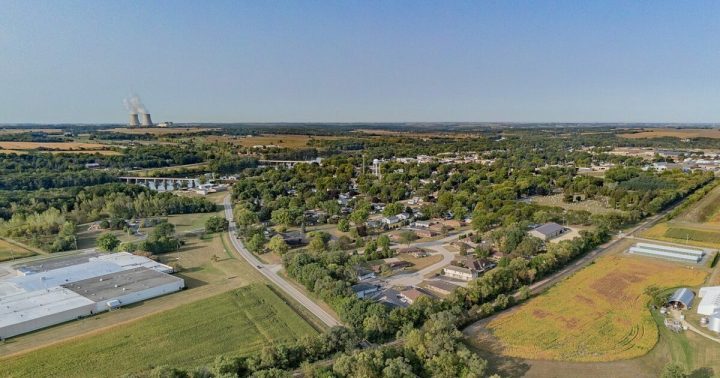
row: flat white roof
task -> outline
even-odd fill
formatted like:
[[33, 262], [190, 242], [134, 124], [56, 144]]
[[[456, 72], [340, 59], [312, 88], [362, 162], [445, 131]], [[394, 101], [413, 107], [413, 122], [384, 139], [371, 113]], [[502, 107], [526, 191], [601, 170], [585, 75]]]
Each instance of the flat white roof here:
[[55, 287], [45, 290], [41, 290], [21, 293], [0, 298], [0, 328], [40, 318], [57, 313], [70, 310], [89, 305], [94, 305], [93, 301], [62, 287]]
[[685, 261], [699, 262], [702, 256], [689, 255], [687, 254], [671, 252], [653, 249], [638, 247], [631, 247], [629, 250], [630, 253], [661, 257], [678, 260]]
[[169, 266], [141, 256], [137, 256], [126, 252], [117, 252], [119, 253], [103, 254], [90, 259], [90, 261], [105, 261], [114, 263], [120, 266], [125, 270], [142, 267], [165, 273], [170, 273], [174, 270]]
[[652, 249], [670, 252], [674, 252], [692, 255], [698, 256], [702, 256], [706, 253], [702, 250], [692, 249], [688, 248], [684, 248], [669, 246], [656, 244], [646, 243], [637, 243], [636, 246], [641, 248]]
[[16, 284], [20, 287], [28, 291], [41, 290], [56, 286], [120, 271], [124, 269], [119, 265], [111, 262], [101, 261], [94, 261], [70, 266], [25, 276], [13, 277], [7, 281]]

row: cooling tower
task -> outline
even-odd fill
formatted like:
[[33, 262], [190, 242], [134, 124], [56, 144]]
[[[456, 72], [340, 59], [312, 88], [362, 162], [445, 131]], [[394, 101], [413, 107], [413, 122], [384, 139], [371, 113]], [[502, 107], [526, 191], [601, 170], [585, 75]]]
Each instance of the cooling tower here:
[[140, 125], [138, 115], [137, 113], [132, 113], [131, 115], [130, 113], [129, 123], [129, 127], [137, 127]]
[[142, 116], [142, 126], [147, 127], [152, 127], [153, 125], [151, 118], [151, 115], [148, 113], [143, 113]]

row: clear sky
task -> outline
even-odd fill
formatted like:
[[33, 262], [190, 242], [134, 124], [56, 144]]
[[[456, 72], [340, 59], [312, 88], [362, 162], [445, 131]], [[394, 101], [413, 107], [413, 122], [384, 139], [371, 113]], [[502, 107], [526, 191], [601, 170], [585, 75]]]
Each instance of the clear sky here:
[[178, 1], [63, 1], [0, 0], [0, 122], [125, 122], [127, 117], [121, 100], [131, 92], [139, 94], [156, 121], [255, 122], [488, 121], [543, 122], [720, 122], [720, 2], [638, 1], [390, 1]]

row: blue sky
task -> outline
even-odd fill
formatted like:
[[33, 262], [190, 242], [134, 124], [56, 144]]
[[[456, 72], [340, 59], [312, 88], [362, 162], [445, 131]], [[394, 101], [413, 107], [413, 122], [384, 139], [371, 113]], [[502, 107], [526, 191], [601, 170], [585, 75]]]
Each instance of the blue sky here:
[[302, 1], [0, 1], [0, 122], [126, 122], [122, 99], [133, 91], [140, 95], [156, 121], [255, 122], [488, 121], [541, 122], [720, 122], [720, 2], [634, 1]]

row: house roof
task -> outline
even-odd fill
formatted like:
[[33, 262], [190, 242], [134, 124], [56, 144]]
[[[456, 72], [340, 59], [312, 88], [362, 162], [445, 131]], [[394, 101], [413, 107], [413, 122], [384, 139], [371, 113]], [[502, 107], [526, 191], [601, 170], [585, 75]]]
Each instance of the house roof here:
[[682, 303], [685, 307], [690, 308], [695, 295], [690, 289], [686, 288], [681, 288], [676, 290], [670, 298], [668, 302], [677, 302]]
[[555, 234], [564, 230], [564, 227], [558, 224], [553, 222], [549, 222], [542, 225], [534, 229], [534, 231], [536, 231], [546, 236], [554, 235]]
[[449, 270], [457, 272], [459, 272], [467, 274], [472, 274], [472, 272], [470, 269], [458, 266], [450, 265], [447, 266], [443, 268], [446, 270]]
[[460, 286], [444, 281], [440, 280], [433, 280], [431, 281], [427, 281], [426, 285], [431, 288], [436, 288], [445, 291], [451, 292]]
[[366, 291], [377, 290], [377, 285], [370, 284], [366, 283], [359, 283], [357, 284], [352, 286], [351, 288], [355, 293], [362, 292]]
[[408, 300], [414, 301], [421, 297], [425, 296], [429, 296], [427, 294], [415, 288], [410, 288], [412, 289], [405, 290], [400, 293], [404, 297], [410, 299]]

